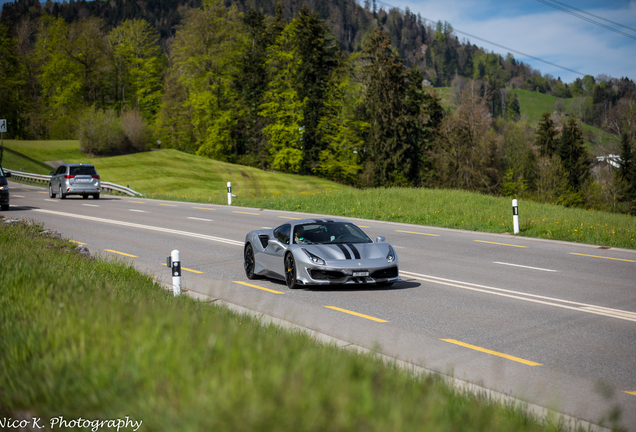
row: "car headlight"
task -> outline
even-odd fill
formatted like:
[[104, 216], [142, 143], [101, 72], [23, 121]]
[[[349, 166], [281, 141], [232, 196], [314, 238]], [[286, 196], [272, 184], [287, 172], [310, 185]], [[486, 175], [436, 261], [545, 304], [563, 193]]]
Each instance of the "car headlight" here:
[[310, 252], [304, 248], [301, 249], [307, 254], [307, 255], [313, 263], [320, 265], [326, 265], [326, 264], [325, 260]]
[[397, 256], [394, 250], [390, 245], [389, 247], [389, 251], [386, 257], [388, 263], [391, 263], [397, 260]]
[[7, 190], [9, 189], [8, 185], [0, 185], [0, 190]]

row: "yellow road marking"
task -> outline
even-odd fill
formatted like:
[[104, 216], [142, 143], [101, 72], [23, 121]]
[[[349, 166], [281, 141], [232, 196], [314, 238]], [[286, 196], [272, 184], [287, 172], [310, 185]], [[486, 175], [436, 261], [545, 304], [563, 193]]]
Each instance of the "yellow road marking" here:
[[258, 213], [245, 212], [239, 211], [232, 211], [235, 213], [247, 214], [254, 215], [261, 215]]
[[515, 247], [522, 248], [527, 248], [527, 246], [525, 246], [509, 244], [500, 243], [487, 241], [477, 240], [473, 240], [476, 242], [486, 243], [500, 245]]
[[505, 354], [494, 351], [476, 346], [465, 343], [451, 339], [440, 339], [440, 340], [475, 350], [493, 355], [511, 360], [525, 364], [531, 366], [540, 366], [541, 364], [527, 360]]
[[86, 243], [81, 242], [73, 240], [68, 240], [71, 242], [82, 245], [85, 245]]
[[144, 203], [146, 202], [134, 201], [128, 200], [128, 202], [135, 203]]
[[636, 396], [636, 391], [625, 391], [625, 393], [629, 394], [634, 395]]
[[353, 315], [360, 317], [378, 322], [389, 322], [389, 321], [373, 317], [363, 314], [343, 309], [333, 306], [324, 306], [327, 308]]
[[232, 281], [235, 283], [243, 285], [265, 291], [277, 294], [284, 294], [283, 292], [277, 291], [262, 287], [247, 283], [239, 281]]
[[216, 210], [215, 208], [211, 208], [195, 207], [191, 207], [195, 209], [211, 210]]
[[48, 194], [48, 192], [40, 191], [39, 191], [36, 193]]
[[363, 228], [369, 228], [371, 227], [367, 226], [358, 225], [358, 227]]
[[[191, 272], [200, 274], [205, 273], [200, 271], [190, 269], [183, 267], [180, 268], [183, 270], [185, 270]], [[166, 263], [162, 263], [162, 265], [167, 266], [167, 264]]]
[[171, 206], [175, 207], [179, 205], [167, 204], [160, 204], [158, 205], [167, 206]]
[[396, 230], [396, 232], [408, 233], [415, 234], [431, 236], [440, 236], [440, 235], [425, 233], [418, 232], [406, 231], [400, 230]]
[[114, 250], [110, 250], [106, 249], [106, 251], [122, 255], [130, 257], [136, 257], [138, 256], [128, 254], [121, 252], [116, 251]]
[[301, 220], [301, 218], [288, 217], [282, 216], [277, 216], [280, 218], [294, 220]]
[[590, 257], [605, 259], [622, 261], [629, 262], [636, 262], [636, 260], [632, 260], [615, 258], [599, 256], [582, 254], [578, 253], [571, 253], [569, 254], [576, 255]]

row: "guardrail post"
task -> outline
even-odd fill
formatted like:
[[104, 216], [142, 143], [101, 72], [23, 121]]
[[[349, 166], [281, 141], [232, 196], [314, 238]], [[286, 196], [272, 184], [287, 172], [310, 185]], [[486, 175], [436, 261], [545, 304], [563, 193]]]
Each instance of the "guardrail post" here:
[[513, 199], [512, 201], [513, 219], [514, 230], [514, 234], [518, 234], [519, 232], [519, 222], [518, 207], [518, 203], [517, 199]]
[[228, 201], [228, 205], [232, 205], [232, 196], [231, 186], [231, 182], [227, 182]]
[[170, 257], [167, 258], [167, 264], [171, 269], [172, 278], [173, 284], [173, 293], [175, 297], [181, 295], [181, 275], [180, 254], [179, 250], [173, 250]]

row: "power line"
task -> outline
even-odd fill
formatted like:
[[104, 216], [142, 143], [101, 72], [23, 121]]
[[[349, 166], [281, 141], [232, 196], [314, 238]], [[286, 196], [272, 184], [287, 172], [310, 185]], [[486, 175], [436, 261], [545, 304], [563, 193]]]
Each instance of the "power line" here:
[[558, 1], [556, 0], [551, 0], [552, 2], [569, 8], [585, 14], [602, 20], [610, 23], [633, 31], [636, 32], [636, 29], [632, 28], [616, 22], [607, 19], [591, 13], [578, 9], [574, 7]]
[[[578, 18], [596, 25], [624, 36], [634, 40], [636, 40], [636, 36], [629, 34], [597, 21], [590, 18], [585, 17], [579, 14], [545, 0], [536, 0], [539, 2], [558, 10], [562, 11]], [[555, 3], [564, 4], [559, 2], [553, 2]], [[592, 15], [591, 13], [587, 15]], [[564, 6], [571, 7], [566, 5]], [[581, 11], [585, 13], [587, 12]]]
[[[575, 73], [582, 76], [586, 75], [580, 72], [542, 59], [502, 45], [468, 33], [459, 30], [453, 27], [453, 32], [461, 34], [504, 49], [509, 51], [520, 55], [549, 65], [554, 66], [567, 71]], [[406, 12], [402, 9], [385, 2], [381, 0], [376, 0], [376, 3], [379, 3], [391, 8], [396, 9], [403, 13]], [[424, 20], [434, 24], [438, 21], [431, 20], [420, 16]]]

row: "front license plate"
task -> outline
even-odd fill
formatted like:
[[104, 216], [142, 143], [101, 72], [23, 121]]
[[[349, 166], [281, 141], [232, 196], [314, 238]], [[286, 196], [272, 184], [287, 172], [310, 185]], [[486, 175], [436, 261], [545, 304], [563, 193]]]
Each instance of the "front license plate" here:
[[364, 271], [362, 272], [353, 272], [353, 277], [364, 277], [369, 276], [369, 272], [368, 271]]

